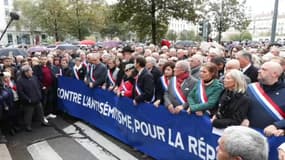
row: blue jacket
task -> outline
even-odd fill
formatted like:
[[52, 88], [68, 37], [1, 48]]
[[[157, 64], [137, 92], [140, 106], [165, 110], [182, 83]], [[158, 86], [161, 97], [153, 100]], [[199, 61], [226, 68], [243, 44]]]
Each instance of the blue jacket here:
[[[250, 126], [254, 128], [259, 128], [263, 129], [267, 126], [272, 124], [276, 125], [277, 128], [283, 128], [285, 127], [285, 123], [282, 123], [282, 119], [281, 121], [276, 119], [265, 109], [261, 105], [257, 100], [253, 93], [250, 89], [248, 89], [248, 93], [252, 100], [249, 109], [249, 113], [248, 118], [250, 122]], [[281, 81], [279, 81], [273, 85], [270, 86], [261, 84], [261, 86], [270, 98], [285, 112], [285, 99], [284, 101], [285, 95], [285, 84]]]

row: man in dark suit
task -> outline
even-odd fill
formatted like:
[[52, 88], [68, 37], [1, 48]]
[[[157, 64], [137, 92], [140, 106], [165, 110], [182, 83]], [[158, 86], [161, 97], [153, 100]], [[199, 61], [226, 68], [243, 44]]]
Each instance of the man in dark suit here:
[[163, 103], [163, 96], [164, 92], [160, 78], [162, 75], [161, 71], [159, 69], [156, 65], [156, 59], [154, 57], [148, 56], [150, 57], [146, 57], [146, 67], [148, 71], [152, 74], [155, 86], [155, 98], [154, 105], [157, 106], [158, 106]]
[[75, 76], [73, 75], [73, 71], [70, 67], [67, 60], [65, 59], [67, 58], [63, 58], [61, 61], [60, 75], [66, 77], [71, 77]]
[[90, 59], [91, 66], [85, 78], [85, 82], [87, 83], [90, 88], [98, 87], [103, 85], [106, 79], [107, 73], [107, 68], [102, 62], [101, 64], [100, 57], [100, 53], [94, 53], [89, 57]]
[[285, 87], [284, 83], [279, 79], [282, 73], [282, 69], [281, 65], [275, 62], [265, 62], [261, 67], [259, 71], [258, 78], [259, 82], [250, 84], [248, 88], [248, 93], [251, 98], [251, 106], [249, 109], [248, 120], [249, 118], [249, 126], [255, 128], [259, 128], [264, 129], [265, 135], [270, 136], [274, 135], [277, 136], [284, 135], [285, 123], [284, 124], [285, 110], [285, 103], [284, 99], [285, 91]]
[[22, 74], [20, 78], [18, 79], [17, 84], [17, 89], [22, 106], [23, 104], [24, 114], [24, 122], [26, 126], [25, 126], [27, 131], [32, 131], [31, 125], [34, 112], [35, 111], [40, 120], [43, 125], [48, 125], [48, 122], [44, 119], [44, 115], [42, 106], [41, 102], [42, 96], [41, 91], [41, 87], [38, 80], [33, 74], [32, 68], [27, 65], [22, 67]]
[[134, 89], [134, 98], [133, 102], [135, 106], [136, 105], [139, 103], [144, 102], [150, 102], [154, 100], [154, 87], [155, 89], [153, 78], [150, 72], [145, 68], [146, 62], [145, 58], [140, 56], [135, 59], [135, 68], [138, 72], [138, 73]]
[[251, 79], [251, 82], [257, 82], [258, 70], [257, 68], [253, 66], [252, 62], [252, 58], [251, 54], [244, 52], [243, 52], [238, 55], [238, 59], [240, 63], [240, 67], [241, 67], [243, 73]]

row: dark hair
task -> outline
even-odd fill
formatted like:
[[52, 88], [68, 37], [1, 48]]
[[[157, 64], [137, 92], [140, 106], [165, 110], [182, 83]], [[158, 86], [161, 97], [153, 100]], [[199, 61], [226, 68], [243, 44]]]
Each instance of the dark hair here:
[[146, 61], [144, 57], [140, 56], [138, 56], [135, 61], [137, 65], [138, 63], [140, 67], [145, 67], [146, 63]]
[[215, 65], [220, 65], [221, 64], [225, 65], [226, 61], [225, 58], [221, 57], [214, 57], [216, 58], [212, 58], [211, 61], [211, 62], [217, 64]]
[[172, 67], [172, 71], [174, 69], [175, 65], [175, 63], [170, 61], [169, 61], [165, 63], [162, 68], [162, 72], [164, 73], [165, 69], [169, 66], [171, 69]]
[[125, 46], [122, 50], [123, 55], [124, 54], [127, 53], [131, 53], [135, 51], [130, 47], [132, 46]]
[[211, 62], [208, 62], [201, 65], [201, 67], [203, 67], [207, 68], [208, 71], [213, 74], [213, 77], [211, 78], [217, 78], [218, 70], [217, 66], [215, 66], [217, 65]]
[[252, 55], [246, 52], [245, 52], [240, 55], [251, 62], [252, 62]]

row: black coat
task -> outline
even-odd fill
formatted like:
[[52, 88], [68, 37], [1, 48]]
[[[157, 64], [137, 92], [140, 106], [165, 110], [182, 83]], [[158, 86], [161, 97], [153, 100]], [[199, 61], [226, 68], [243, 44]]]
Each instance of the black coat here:
[[134, 98], [137, 103], [146, 102], [150, 102], [152, 100], [154, 92], [154, 87], [155, 89], [153, 78], [151, 74], [148, 70], [144, 68], [140, 75], [138, 77], [137, 83], [136, 83], [141, 90], [141, 95], [138, 95], [136, 92], [135, 85], [134, 88], [134, 92], [133, 90], [134, 96]]
[[76, 75], [77, 73], [79, 80], [84, 80], [85, 76], [87, 72], [87, 69], [83, 64], [82, 67], [77, 70], [73, 67], [73, 74], [76, 79], [75, 73]]
[[258, 72], [258, 68], [254, 67], [251, 63], [251, 66], [243, 73], [250, 78], [252, 83], [255, 82], [259, 81], [257, 80]]
[[32, 66], [33, 74], [38, 80], [40, 82], [41, 82], [43, 78], [42, 69], [40, 65], [34, 65], [36, 66]]
[[217, 128], [226, 128], [227, 126], [234, 125], [240, 125], [241, 123], [247, 116], [250, 104], [250, 100], [248, 96], [246, 94], [238, 93], [231, 92], [227, 90], [225, 90], [222, 95], [219, 101], [218, 111], [216, 114], [216, 118], [218, 118], [213, 121], [213, 126]]
[[40, 102], [42, 98], [41, 89], [40, 83], [39, 83], [38, 79], [34, 76], [33, 76], [29, 78], [24, 75], [20, 75], [22, 76], [18, 79], [16, 86], [17, 84], [17, 89], [19, 96], [21, 102], [25, 104], [35, 104]]
[[65, 68], [62, 68], [62, 76], [67, 77], [73, 77], [74, 75], [73, 70], [69, 67]]
[[163, 98], [164, 92], [160, 78], [162, 75], [161, 71], [156, 67], [153, 67], [151, 71], [151, 73], [153, 77], [155, 88], [155, 100], [160, 100], [161, 102], [162, 105], [163, 103]]
[[94, 87], [98, 87], [103, 85], [106, 79], [107, 75], [107, 67], [102, 63], [98, 63], [100, 64], [97, 64], [93, 73], [93, 75], [95, 78]]

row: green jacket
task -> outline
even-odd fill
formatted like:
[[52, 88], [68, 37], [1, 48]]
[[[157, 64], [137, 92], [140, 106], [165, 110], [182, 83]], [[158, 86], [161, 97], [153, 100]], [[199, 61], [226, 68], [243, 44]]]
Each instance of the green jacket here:
[[187, 98], [191, 111], [191, 112], [200, 111], [204, 111], [216, 107], [220, 97], [223, 90], [223, 85], [217, 79], [213, 79], [215, 80], [210, 85], [206, 87], [206, 93], [208, 100], [208, 102], [206, 103], [201, 103], [199, 99], [198, 92], [198, 88], [199, 83], [197, 83], [192, 91], [188, 94]]

